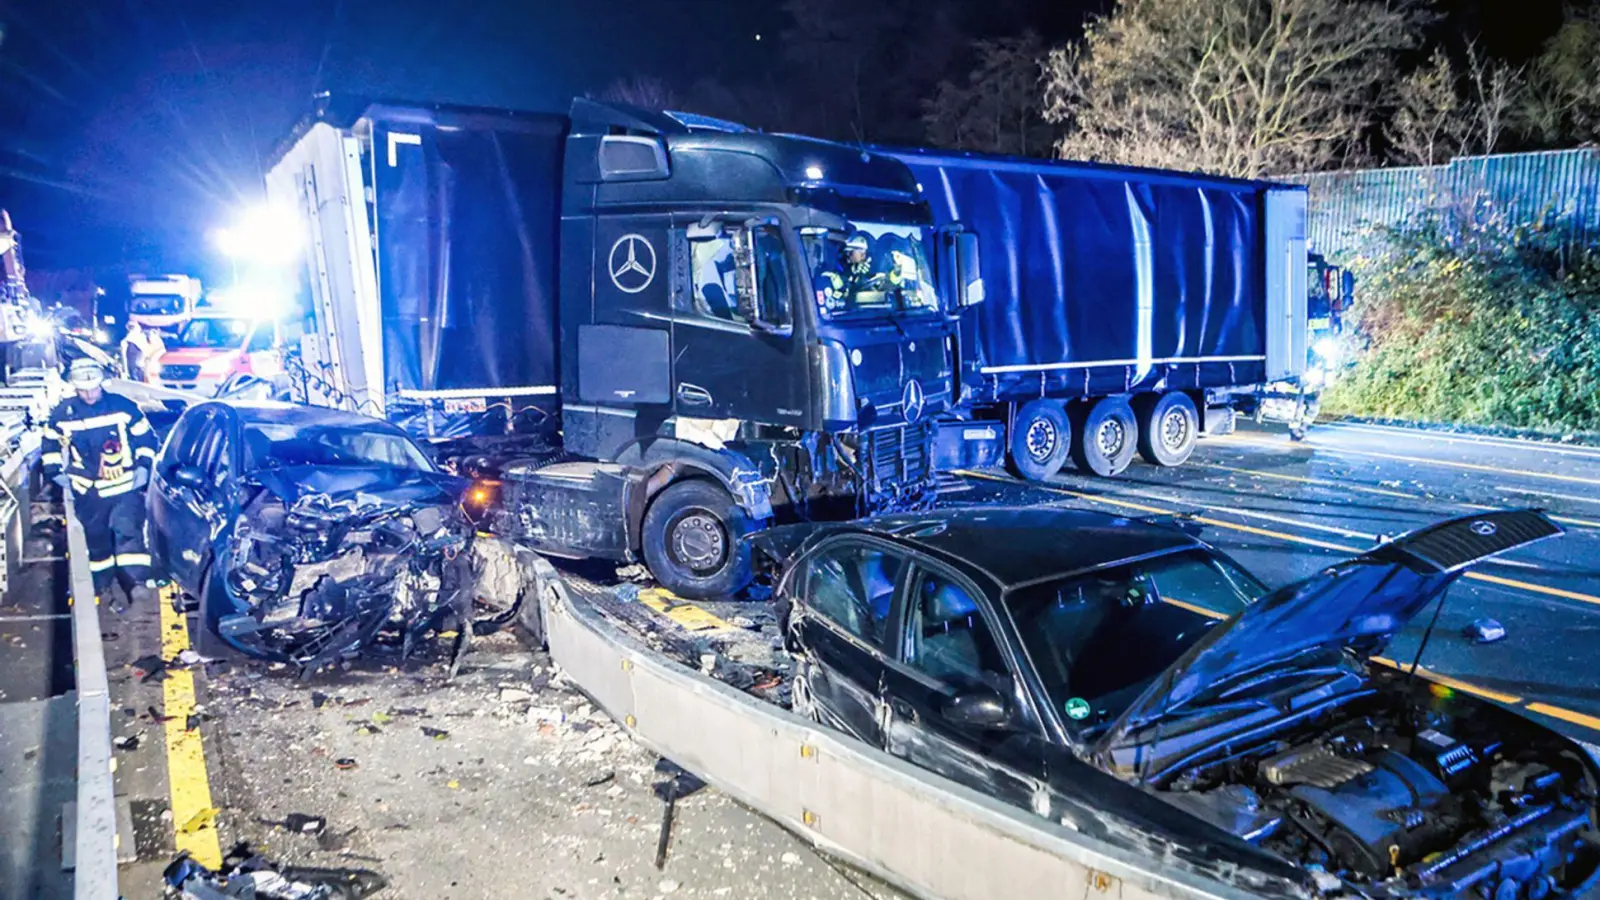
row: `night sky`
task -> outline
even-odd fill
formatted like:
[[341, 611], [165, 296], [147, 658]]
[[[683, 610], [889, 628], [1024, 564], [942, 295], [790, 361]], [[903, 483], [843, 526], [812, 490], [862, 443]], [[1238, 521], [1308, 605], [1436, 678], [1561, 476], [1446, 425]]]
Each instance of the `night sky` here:
[[[572, 95], [598, 91], [620, 77], [649, 76], [683, 87], [701, 79], [781, 81], [781, 33], [790, 20], [777, 0], [138, 0], [0, 0], [0, 204], [11, 211], [34, 269], [121, 267], [216, 275], [218, 263], [203, 236], [259, 191], [261, 158], [308, 109], [312, 93], [323, 90], [375, 97], [534, 109], [564, 109]], [[1493, 53], [1514, 58], [1530, 56], [1559, 22], [1560, 0], [1446, 0], [1446, 29], [1482, 35]], [[1029, 24], [1056, 41], [1073, 35], [1086, 13], [1103, 8], [1108, 0], [961, 0], [972, 28], [1004, 33]]]

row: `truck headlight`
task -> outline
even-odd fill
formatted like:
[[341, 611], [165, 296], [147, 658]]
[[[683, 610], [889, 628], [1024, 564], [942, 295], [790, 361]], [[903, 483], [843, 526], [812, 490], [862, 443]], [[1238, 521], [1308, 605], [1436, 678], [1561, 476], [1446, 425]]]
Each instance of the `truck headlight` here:
[[1338, 341], [1331, 337], [1324, 337], [1316, 342], [1313, 346], [1313, 352], [1331, 364], [1337, 362], [1341, 351]]

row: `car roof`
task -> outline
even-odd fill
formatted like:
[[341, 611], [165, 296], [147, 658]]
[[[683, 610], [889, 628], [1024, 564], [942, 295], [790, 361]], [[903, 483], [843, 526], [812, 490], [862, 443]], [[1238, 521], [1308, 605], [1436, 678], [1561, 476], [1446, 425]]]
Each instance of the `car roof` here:
[[843, 525], [840, 530], [871, 534], [907, 545], [958, 564], [995, 582], [1002, 590], [1126, 562], [1191, 549], [1208, 549], [1204, 543], [1172, 526], [1063, 507], [970, 507], [870, 518]]
[[208, 405], [225, 407], [233, 410], [242, 424], [283, 424], [301, 427], [330, 427], [363, 428], [388, 432], [400, 431], [397, 427], [386, 421], [344, 410], [271, 401], [211, 401]]

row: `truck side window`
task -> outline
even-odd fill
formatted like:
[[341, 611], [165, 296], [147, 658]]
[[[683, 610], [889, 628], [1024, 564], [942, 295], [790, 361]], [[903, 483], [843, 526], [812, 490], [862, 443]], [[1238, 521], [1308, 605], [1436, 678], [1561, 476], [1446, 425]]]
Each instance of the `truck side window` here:
[[786, 325], [790, 323], [790, 282], [787, 269], [786, 249], [780, 231], [774, 226], [762, 226], [754, 231], [754, 249], [756, 265], [757, 295], [761, 318], [769, 324]]
[[729, 322], [745, 322], [738, 309], [736, 259], [732, 236], [724, 232], [714, 237], [690, 239], [691, 311], [700, 315]]

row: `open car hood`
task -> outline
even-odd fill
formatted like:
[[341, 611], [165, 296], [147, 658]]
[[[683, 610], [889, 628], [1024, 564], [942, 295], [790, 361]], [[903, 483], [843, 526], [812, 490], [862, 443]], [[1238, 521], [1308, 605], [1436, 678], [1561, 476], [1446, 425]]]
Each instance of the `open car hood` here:
[[1152, 683], [1107, 732], [1107, 744], [1122, 744], [1128, 733], [1192, 701], [1211, 688], [1242, 675], [1259, 671], [1315, 647], [1347, 647], [1367, 656], [1378, 652], [1414, 617], [1474, 563], [1564, 532], [1537, 510], [1512, 510], [1485, 513], [1449, 520], [1414, 531], [1266, 595], [1207, 634]]
[[300, 465], [254, 471], [249, 477], [291, 506], [306, 497], [321, 494], [334, 501], [360, 500], [359, 506], [378, 505], [395, 507], [417, 505], [454, 505], [467, 486], [467, 481], [443, 473], [381, 466], [332, 466]]

